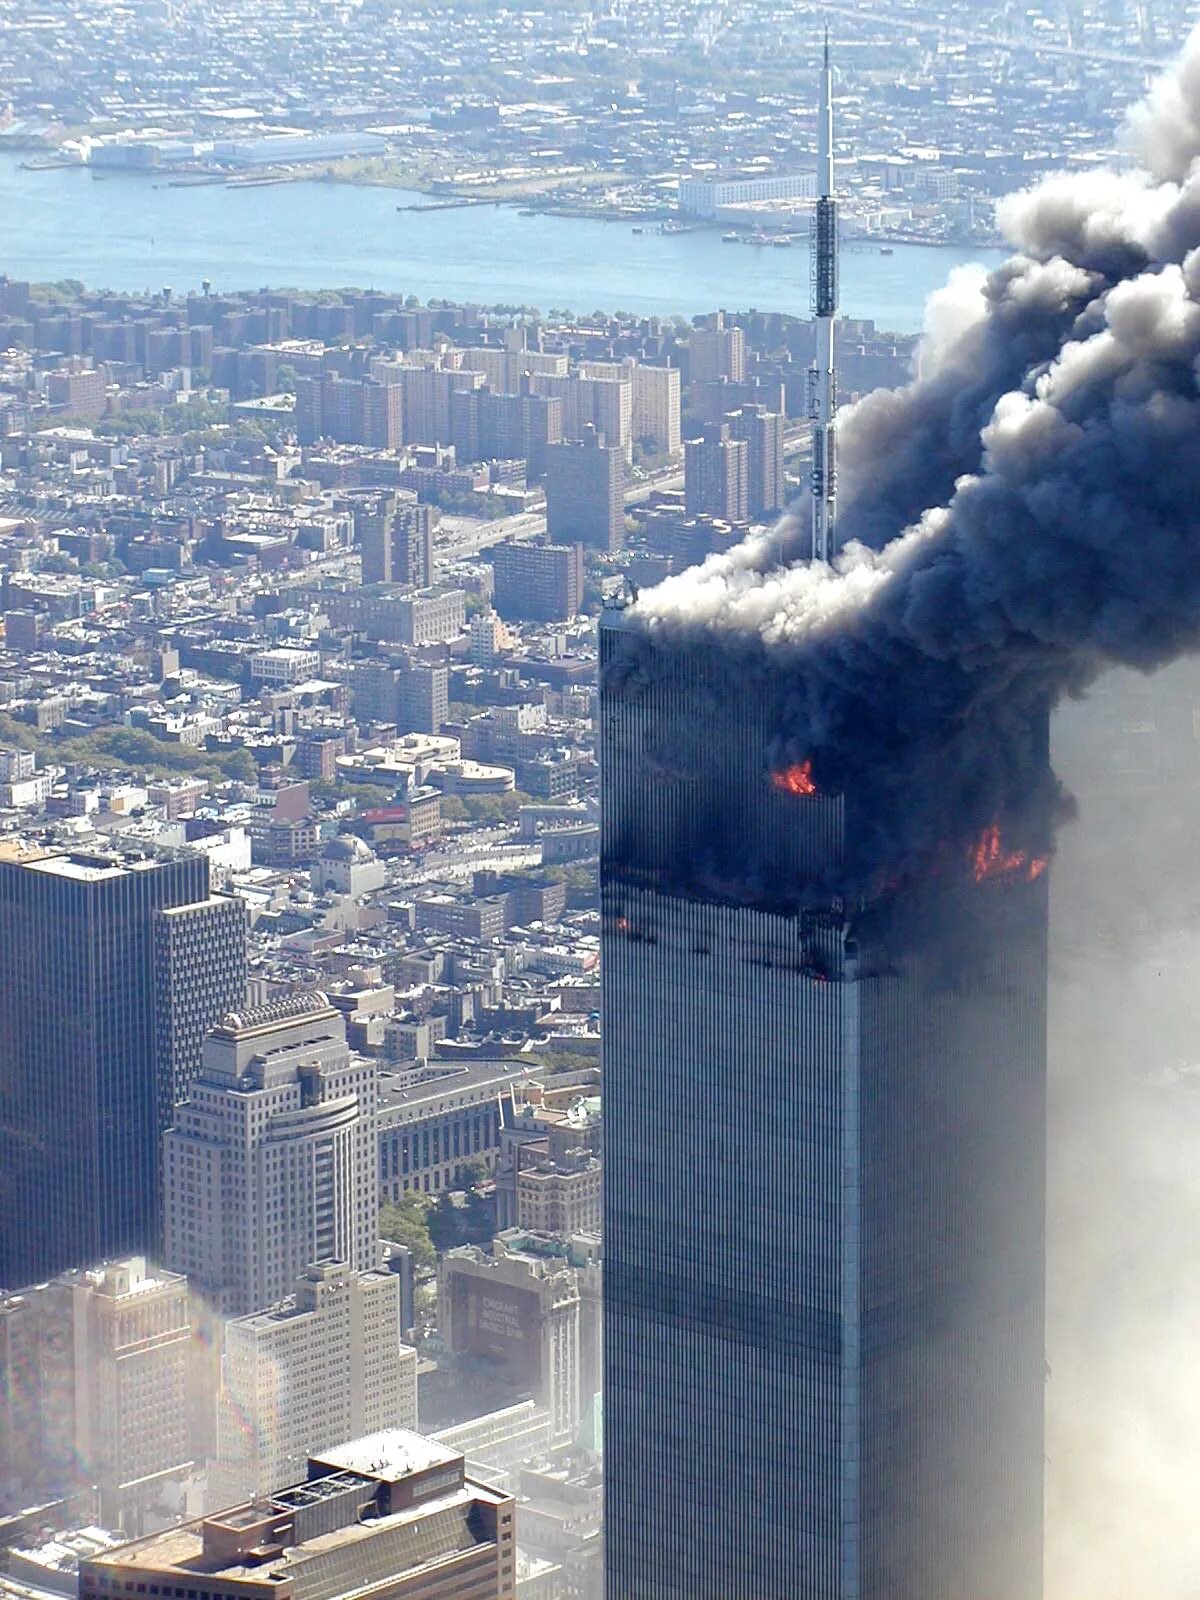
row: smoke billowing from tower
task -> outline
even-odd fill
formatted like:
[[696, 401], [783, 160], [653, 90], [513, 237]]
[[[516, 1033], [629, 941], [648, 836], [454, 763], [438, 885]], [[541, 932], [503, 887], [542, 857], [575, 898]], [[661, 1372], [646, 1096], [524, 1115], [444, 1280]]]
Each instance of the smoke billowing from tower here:
[[817, 791], [855, 792], [873, 823], [838, 886], [856, 892], [928, 865], [945, 848], [968, 847], [998, 816], [1006, 819], [1005, 851], [1041, 857], [1057, 803], [1028, 736], [1049, 704], [1082, 691], [1110, 663], [1152, 669], [1200, 642], [1200, 37], [1200, 29], [1130, 122], [1139, 170], [1054, 177], [1002, 204], [1000, 220], [1018, 253], [984, 281], [956, 280], [934, 309], [942, 330], [926, 343], [919, 377], [902, 392], [875, 394], [843, 414], [837, 431], [844, 475], [834, 565], [803, 562], [806, 529], [793, 520], [645, 593], [634, 607], [628, 645], [610, 671], [654, 674], [663, 658], [698, 641], [723, 652], [728, 679], [760, 678], [778, 727], [780, 769], [805, 761]]

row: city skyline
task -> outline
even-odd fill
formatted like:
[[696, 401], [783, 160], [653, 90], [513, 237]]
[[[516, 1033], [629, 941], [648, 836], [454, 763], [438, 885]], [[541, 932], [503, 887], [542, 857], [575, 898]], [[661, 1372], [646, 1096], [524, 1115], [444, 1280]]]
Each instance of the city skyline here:
[[897, 1600], [1184, 1600], [1199, 1553], [1189, 1495], [1200, 1405], [1189, 1362], [1196, 1243], [1193, 803], [1200, 788], [1200, 229], [1200, 35], [1183, 0], [903, 13], [677, 5], [326, 12], [302, 0], [187, 0], [65, 11], [16, 0], [0, 19], [0, 207], [16, 219], [0, 256], [0, 1600], [261, 1600], [267, 1589], [325, 1600]]

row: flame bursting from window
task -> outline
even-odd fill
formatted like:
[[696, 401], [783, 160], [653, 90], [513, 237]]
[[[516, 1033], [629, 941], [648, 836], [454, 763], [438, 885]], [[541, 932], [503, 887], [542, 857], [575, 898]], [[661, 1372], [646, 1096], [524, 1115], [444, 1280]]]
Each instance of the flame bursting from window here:
[[1006, 851], [999, 826], [992, 823], [970, 849], [970, 859], [975, 882], [980, 883], [993, 879], [1018, 876], [1033, 882], [1047, 870], [1049, 858], [1042, 856], [1031, 856], [1023, 850]]
[[817, 788], [812, 775], [812, 760], [806, 760], [770, 774], [772, 786], [779, 791], [793, 795], [809, 797], [817, 794]]

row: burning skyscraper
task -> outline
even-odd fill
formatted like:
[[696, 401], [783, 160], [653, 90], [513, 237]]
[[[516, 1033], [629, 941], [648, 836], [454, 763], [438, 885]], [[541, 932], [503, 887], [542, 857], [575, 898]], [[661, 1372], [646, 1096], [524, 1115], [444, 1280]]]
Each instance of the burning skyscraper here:
[[[606, 1114], [611, 1120], [605, 1225], [607, 1546], [612, 1600], [795, 1600], [1035, 1599], [1041, 1588], [1046, 887], [1041, 859], [1004, 844], [998, 827], [933, 864], [927, 877], [839, 894], [836, 879], [873, 823], [853, 793], [818, 793], [810, 764], [781, 756], [772, 700], [762, 677], [738, 688], [718, 650], [667, 650], [622, 673], [631, 618], [618, 611], [605, 617], [604, 853]], [[1030, 726], [1031, 758], [1044, 761], [1040, 724]]]
[[811, 519], [790, 520], [608, 614], [601, 629], [606, 1100], [606, 1454], [609, 1600], [1033, 1600], [1041, 1594], [1046, 892], [1054, 829], [1070, 810], [1049, 767], [1046, 726], [1053, 705], [1117, 662], [1149, 671], [1200, 641], [1200, 33], [1133, 120], [1145, 171], [1055, 178], [1000, 208], [1019, 253], [989, 276], [959, 276], [935, 309], [918, 379], [907, 390], [873, 396], [838, 419], [839, 489], [830, 562], [809, 562]]

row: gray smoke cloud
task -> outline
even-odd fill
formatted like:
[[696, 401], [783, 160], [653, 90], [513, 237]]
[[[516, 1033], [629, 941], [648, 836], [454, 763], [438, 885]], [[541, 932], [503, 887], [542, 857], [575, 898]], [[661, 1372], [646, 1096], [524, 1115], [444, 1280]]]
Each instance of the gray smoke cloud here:
[[1000, 221], [1019, 253], [985, 281], [926, 346], [919, 378], [901, 393], [871, 396], [839, 421], [844, 480], [839, 532], [848, 542], [831, 571], [795, 559], [806, 538], [806, 515], [649, 590], [633, 607], [630, 642], [613, 673], [654, 673], [657, 661], [699, 643], [726, 653], [732, 680], [773, 698], [781, 753], [811, 759], [818, 788], [854, 792], [874, 827], [859, 839], [844, 887], [857, 891], [928, 863], [932, 855], [1003, 817], [1017, 847], [1042, 850], [1060, 799], [1038, 775], [1037, 732], [1050, 705], [1082, 691], [1109, 664], [1152, 669], [1200, 642], [1200, 110], [1200, 29], [1132, 122], [1145, 165], [1135, 172], [1056, 177], [1004, 203]]

